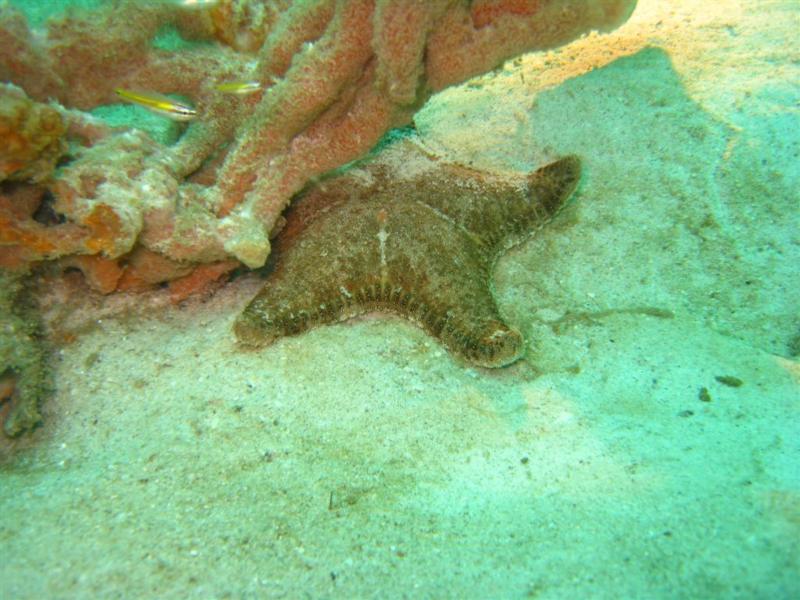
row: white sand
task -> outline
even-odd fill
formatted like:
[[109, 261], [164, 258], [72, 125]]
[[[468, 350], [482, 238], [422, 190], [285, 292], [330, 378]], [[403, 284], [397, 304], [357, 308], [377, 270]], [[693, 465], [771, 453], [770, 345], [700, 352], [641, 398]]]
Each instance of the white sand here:
[[[230, 323], [260, 285], [255, 278], [240, 279], [206, 302], [171, 310], [161, 294], [91, 302], [94, 309], [67, 313], [59, 329], [84, 332], [57, 355], [55, 396], [44, 407], [46, 423], [0, 465], [0, 595], [4, 598], [800, 598], [800, 363], [789, 359], [791, 340], [800, 333], [800, 162], [800, 59], [794, 37], [800, 26], [797, 1], [711, 2], [642, 0], [630, 23], [609, 36], [588, 38], [558, 52], [527, 56], [494, 75], [436, 97], [416, 121], [428, 144], [462, 161], [494, 169], [528, 169], [559, 155], [578, 153], [586, 171], [576, 198], [550, 227], [500, 261], [495, 281], [503, 313], [531, 342], [526, 360], [499, 371], [473, 370], [453, 360], [433, 339], [398, 318], [368, 318], [285, 340], [256, 354], [237, 351]], [[724, 386], [715, 376], [736, 376], [742, 387]], [[124, 317], [119, 306], [138, 305]]]

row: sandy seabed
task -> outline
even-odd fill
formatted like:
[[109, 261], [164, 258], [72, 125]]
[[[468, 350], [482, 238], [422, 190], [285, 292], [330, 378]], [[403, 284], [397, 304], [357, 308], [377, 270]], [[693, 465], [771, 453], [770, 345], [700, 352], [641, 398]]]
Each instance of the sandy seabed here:
[[457, 161], [495, 170], [528, 170], [564, 153], [580, 154], [586, 170], [577, 195], [555, 222], [499, 261], [494, 279], [501, 311], [530, 341], [525, 359], [502, 370], [473, 369], [455, 360], [424, 332], [399, 319], [370, 317], [283, 340], [257, 353], [236, 348], [231, 322], [261, 285], [255, 275], [239, 278], [209, 299], [171, 308], [164, 293], [106, 299], [88, 295], [76, 309], [69, 280], [45, 297], [51, 328], [80, 334], [54, 356], [55, 393], [43, 407], [44, 425], [7, 452], [0, 465], [0, 595], [4, 598], [800, 598], [800, 137], [800, 8], [795, 0], [751, 1], [642, 0], [630, 22], [609, 36], [589, 36], [559, 51], [522, 57], [497, 72], [435, 96], [415, 120], [425, 144]]

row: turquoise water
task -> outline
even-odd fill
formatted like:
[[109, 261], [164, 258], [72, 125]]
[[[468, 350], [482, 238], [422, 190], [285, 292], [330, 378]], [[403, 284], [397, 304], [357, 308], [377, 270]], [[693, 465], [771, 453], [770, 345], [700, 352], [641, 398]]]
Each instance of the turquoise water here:
[[[375, 314], [290, 337], [258, 351], [242, 351], [232, 332], [233, 321], [262, 286], [262, 275], [244, 268], [210, 292], [173, 305], [165, 288], [103, 295], [90, 290], [80, 272], [45, 265], [30, 278], [48, 342], [52, 389], [41, 404], [42, 425], [0, 447], [0, 596], [7, 598], [790, 598], [800, 597], [800, 470], [798, 462], [800, 244], [799, 74], [792, 42], [800, 20], [795, 2], [660, 3], [642, 0], [628, 23], [605, 36], [593, 35], [551, 52], [526, 55], [489, 74], [434, 95], [413, 118], [420, 143], [435, 156], [513, 179], [559, 156], [576, 153], [584, 163], [581, 185], [557, 219], [500, 258], [491, 280], [500, 313], [527, 340], [523, 359], [503, 369], [482, 369], [460, 360], [414, 324], [393, 316]], [[116, 125], [134, 127], [162, 145], [180, 144], [194, 129], [131, 105], [96, 103], [91, 114]], [[36, 28], [67, 4], [19, 3]]]

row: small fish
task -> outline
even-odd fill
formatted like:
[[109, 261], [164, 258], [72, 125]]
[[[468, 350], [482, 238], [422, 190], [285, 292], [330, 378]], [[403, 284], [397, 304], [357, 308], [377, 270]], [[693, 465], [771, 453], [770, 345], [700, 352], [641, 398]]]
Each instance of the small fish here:
[[197, 111], [191, 106], [158, 94], [146, 92], [138, 92], [127, 90], [120, 88], [116, 88], [115, 92], [122, 100], [145, 107], [153, 112], [157, 113], [177, 121], [187, 121], [195, 119], [198, 115]]
[[173, 0], [174, 4], [183, 7], [193, 9], [199, 9], [208, 7], [212, 7], [217, 4], [218, 4], [219, 0]]
[[245, 95], [259, 91], [262, 87], [261, 82], [250, 80], [237, 81], [225, 82], [215, 85], [215, 89], [221, 92], [226, 93], [240, 95]]

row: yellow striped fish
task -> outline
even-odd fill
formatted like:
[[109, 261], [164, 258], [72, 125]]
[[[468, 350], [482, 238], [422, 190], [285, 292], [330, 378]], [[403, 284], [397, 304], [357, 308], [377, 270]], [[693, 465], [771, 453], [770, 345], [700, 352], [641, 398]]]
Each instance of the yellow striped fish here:
[[132, 91], [120, 88], [116, 88], [115, 93], [124, 101], [144, 107], [156, 113], [178, 121], [189, 121], [194, 119], [199, 115], [192, 106], [158, 94], [146, 92], [140, 92]]
[[174, 4], [183, 7], [193, 9], [199, 9], [203, 8], [212, 7], [218, 4], [218, 0], [173, 0]]
[[237, 81], [225, 82], [215, 85], [215, 90], [225, 93], [239, 95], [245, 95], [259, 91], [262, 87], [261, 83], [257, 81], [247, 80], [242, 81]]

